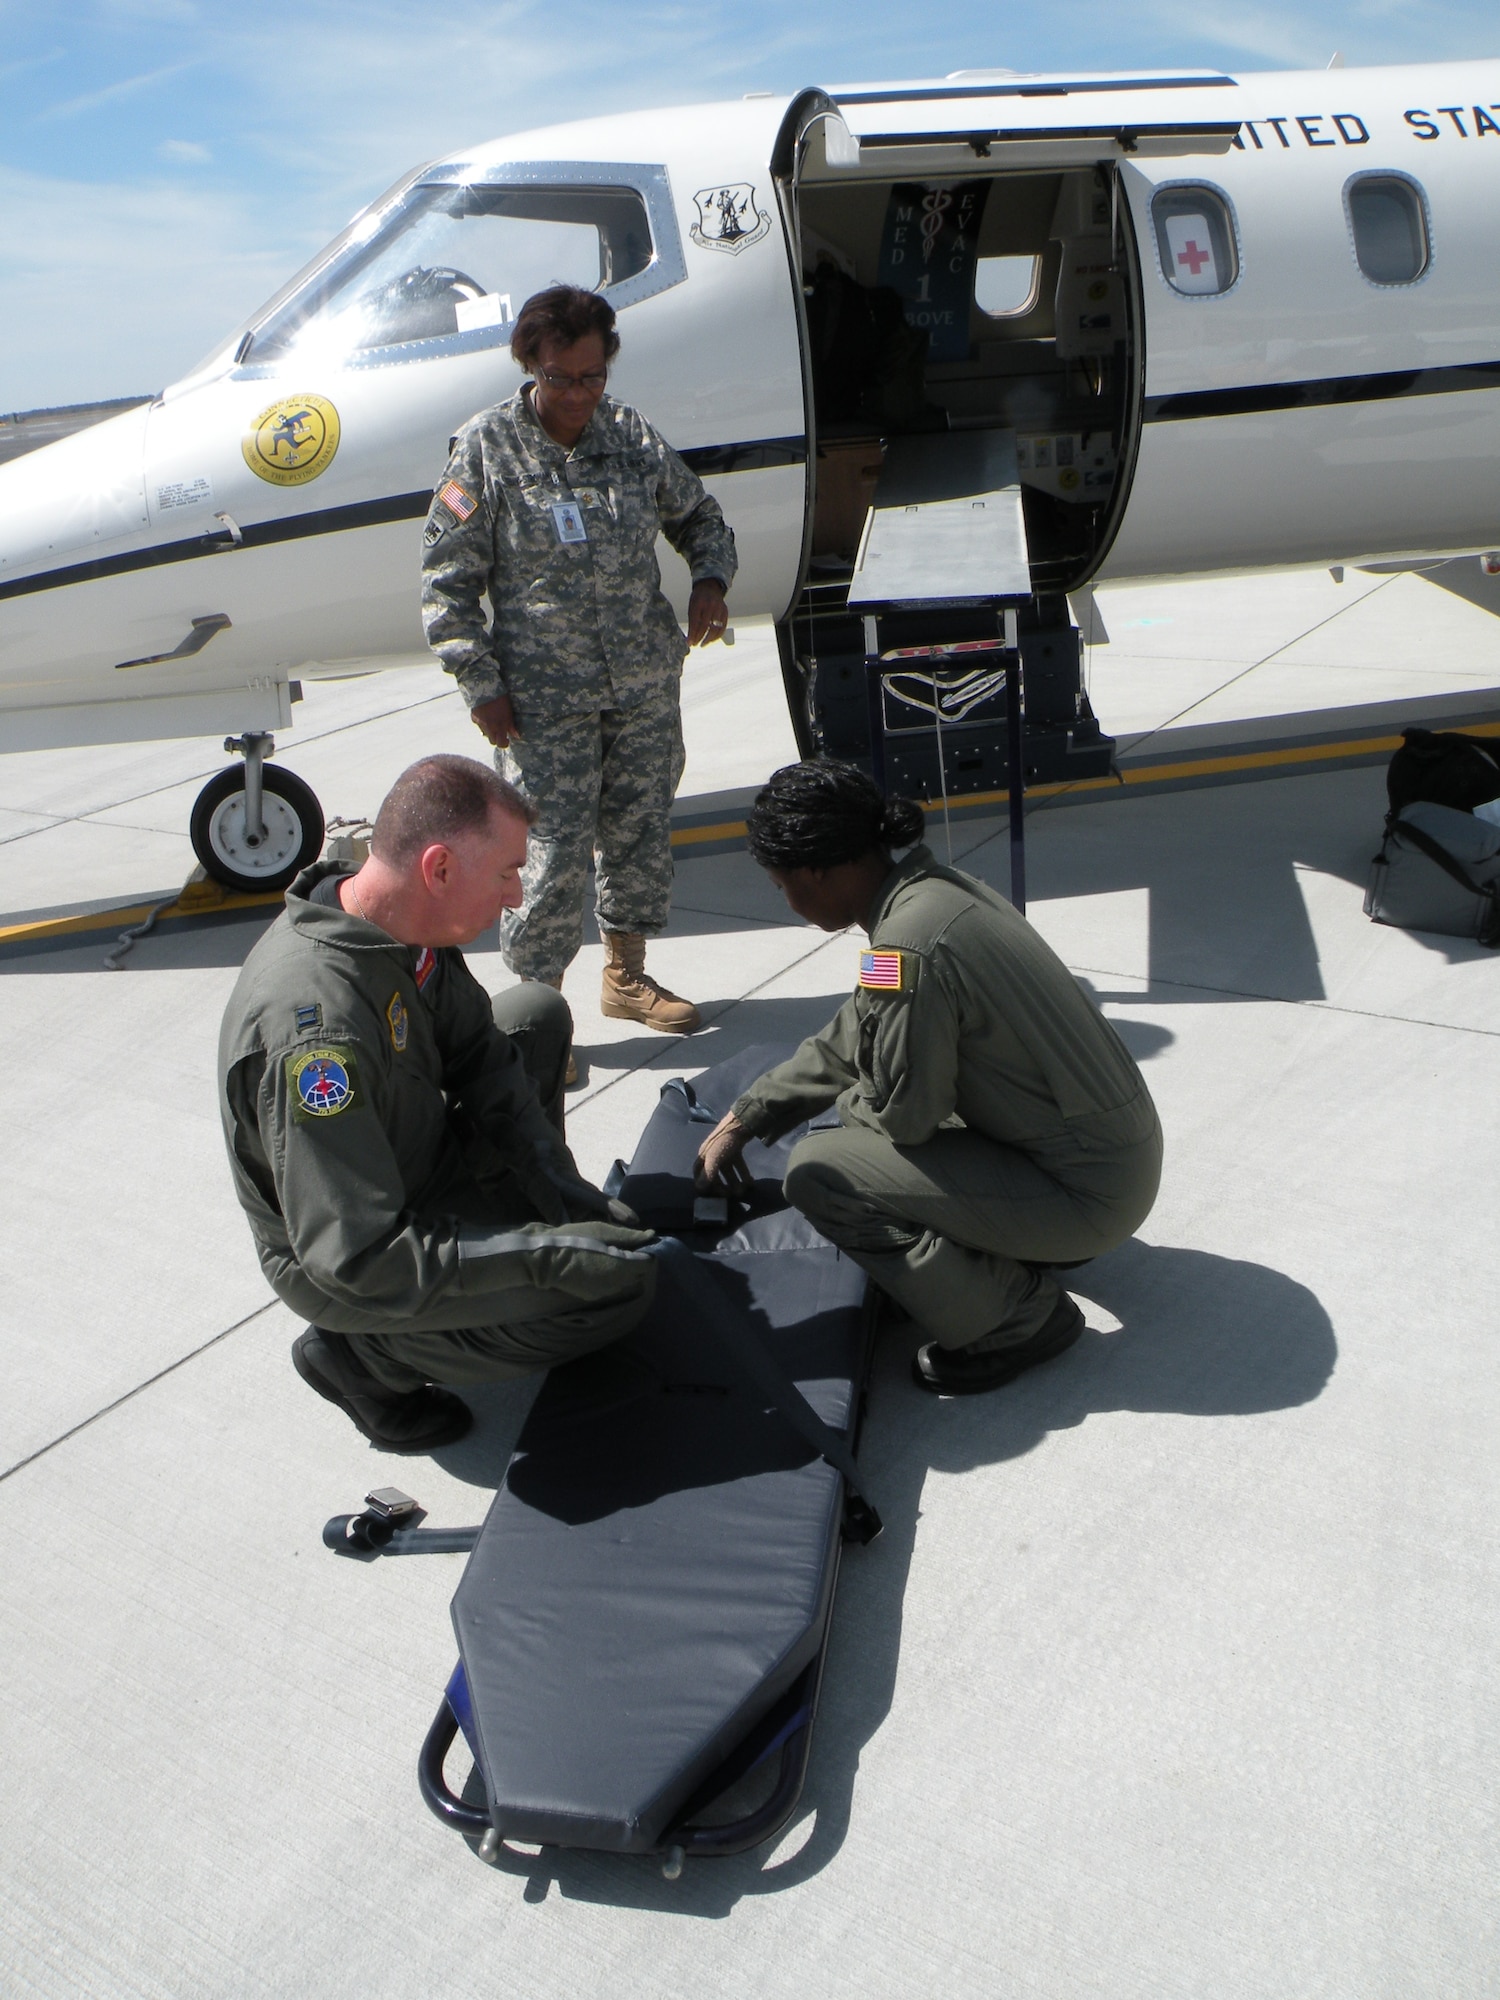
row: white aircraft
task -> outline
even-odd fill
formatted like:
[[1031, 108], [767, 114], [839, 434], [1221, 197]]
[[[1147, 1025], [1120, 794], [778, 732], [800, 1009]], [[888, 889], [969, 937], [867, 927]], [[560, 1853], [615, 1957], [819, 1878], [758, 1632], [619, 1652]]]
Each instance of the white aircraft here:
[[[742, 559], [733, 610], [777, 619], [786, 691], [803, 747], [857, 748], [864, 724], [861, 626], [844, 604], [867, 504], [891, 441], [920, 432], [927, 454], [973, 450], [967, 431], [1011, 432], [1022, 485], [1035, 602], [1027, 627], [1028, 720], [1054, 770], [1092, 768], [1102, 742], [1081, 698], [1065, 601], [1096, 580], [1482, 554], [1500, 544], [1500, 62], [1356, 71], [1025, 75], [999, 70], [599, 119], [517, 135], [408, 173], [192, 373], [155, 398], [0, 466], [0, 746], [9, 750], [231, 731], [245, 757], [206, 787], [193, 814], [194, 845], [209, 872], [238, 887], [279, 886], [318, 846], [322, 815], [305, 785], [262, 760], [306, 681], [428, 660], [417, 614], [421, 527], [454, 430], [521, 380], [506, 343], [524, 297], [557, 277], [598, 287], [622, 313], [615, 393], [645, 410], [708, 481], [736, 531]], [[944, 714], [971, 727], [977, 754], [949, 789], [994, 782], [978, 751], [998, 738], [970, 684], [943, 692]], [[686, 598], [682, 566], [667, 554], [668, 586]]]

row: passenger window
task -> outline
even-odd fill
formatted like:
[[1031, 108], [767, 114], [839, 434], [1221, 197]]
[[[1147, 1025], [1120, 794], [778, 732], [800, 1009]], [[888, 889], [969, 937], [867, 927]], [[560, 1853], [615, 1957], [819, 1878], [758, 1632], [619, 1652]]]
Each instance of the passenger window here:
[[1376, 285], [1391, 286], [1409, 284], [1421, 277], [1428, 267], [1431, 253], [1424, 196], [1417, 185], [1403, 176], [1392, 174], [1365, 174], [1351, 179], [1345, 188], [1345, 199], [1357, 263], [1364, 276]]
[[627, 187], [430, 184], [414, 186], [367, 240], [338, 255], [257, 332], [246, 358], [255, 363], [292, 358], [332, 365], [383, 350], [467, 333], [501, 341], [527, 298], [557, 280], [607, 292], [647, 269], [653, 257], [652, 235], [642, 195]]
[[1152, 199], [1152, 213], [1162, 275], [1174, 291], [1187, 296], [1206, 296], [1225, 293], [1236, 283], [1239, 271], [1235, 234], [1229, 205], [1223, 196], [1208, 187], [1179, 185], [1158, 191]]
[[1018, 317], [1029, 311], [1036, 302], [1041, 259], [1034, 255], [1000, 255], [978, 257], [975, 272], [975, 302], [982, 311], [994, 318]]

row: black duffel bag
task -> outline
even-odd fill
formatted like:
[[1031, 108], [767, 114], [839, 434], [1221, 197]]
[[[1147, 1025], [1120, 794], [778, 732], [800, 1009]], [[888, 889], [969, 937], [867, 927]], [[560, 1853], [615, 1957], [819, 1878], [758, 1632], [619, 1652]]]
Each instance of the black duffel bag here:
[[1472, 938], [1489, 947], [1500, 945], [1500, 828], [1468, 811], [1418, 799], [1389, 814], [1381, 850], [1374, 860], [1364, 902], [1365, 913], [1377, 922], [1402, 928]]
[[1415, 801], [1425, 801], [1470, 813], [1476, 806], [1500, 798], [1500, 738], [1408, 727], [1402, 731], [1403, 746], [1394, 753], [1386, 773], [1390, 812], [1393, 816]]

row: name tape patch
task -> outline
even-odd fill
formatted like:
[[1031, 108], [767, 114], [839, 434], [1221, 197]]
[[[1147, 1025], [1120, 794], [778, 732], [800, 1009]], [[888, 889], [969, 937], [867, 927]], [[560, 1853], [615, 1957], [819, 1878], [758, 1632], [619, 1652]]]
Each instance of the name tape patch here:
[[286, 1059], [287, 1078], [294, 1109], [294, 1122], [303, 1123], [335, 1116], [358, 1105], [361, 1101], [355, 1056], [352, 1049], [338, 1044], [291, 1054]]
[[858, 985], [863, 988], [898, 992], [904, 985], [904, 961], [902, 952], [893, 950], [873, 950], [860, 953]]

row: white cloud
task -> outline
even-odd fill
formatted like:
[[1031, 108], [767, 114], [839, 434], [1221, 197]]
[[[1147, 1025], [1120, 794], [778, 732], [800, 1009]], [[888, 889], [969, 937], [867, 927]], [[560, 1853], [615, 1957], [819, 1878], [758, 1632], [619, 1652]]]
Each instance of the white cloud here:
[[157, 156], [169, 162], [192, 165], [210, 163], [213, 157], [208, 148], [196, 142], [167, 138], [156, 147]]
[[6, 306], [0, 338], [0, 407], [6, 410], [156, 391], [185, 372], [284, 280], [297, 261], [283, 243], [268, 243], [251, 204], [225, 195], [176, 185], [111, 188], [0, 169], [0, 267], [7, 271]]
[[135, 95], [192, 67], [191, 61], [179, 61], [120, 80], [100, 88], [43, 108], [35, 114], [32, 122], [39, 124], [78, 116]]

